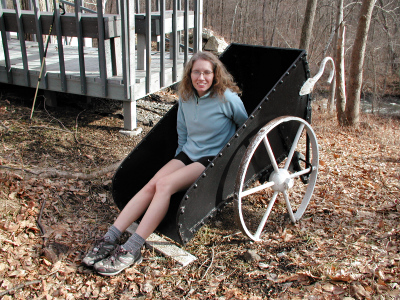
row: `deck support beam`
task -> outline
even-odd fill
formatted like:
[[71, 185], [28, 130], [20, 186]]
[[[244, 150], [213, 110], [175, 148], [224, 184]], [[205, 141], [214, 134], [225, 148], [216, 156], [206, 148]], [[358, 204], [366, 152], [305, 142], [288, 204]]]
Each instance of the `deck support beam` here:
[[136, 109], [136, 100], [134, 101], [123, 101], [124, 124], [124, 129], [127, 130], [135, 130], [133, 129], [137, 128]]
[[42, 91], [44, 92], [45, 105], [49, 107], [57, 107], [57, 93], [53, 91], [46, 90]]

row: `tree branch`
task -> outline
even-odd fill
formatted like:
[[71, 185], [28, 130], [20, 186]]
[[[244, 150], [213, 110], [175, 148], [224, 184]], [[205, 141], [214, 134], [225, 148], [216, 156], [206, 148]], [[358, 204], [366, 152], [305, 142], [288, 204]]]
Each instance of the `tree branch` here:
[[28, 281], [22, 284], [18, 285], [15, 287], [7, 290], [0, 293], [0, 297], [1, 297], [12, 292], [30, 285], [36, 284], [41, 282], [41, 280], [36, 280], [32, 281]]

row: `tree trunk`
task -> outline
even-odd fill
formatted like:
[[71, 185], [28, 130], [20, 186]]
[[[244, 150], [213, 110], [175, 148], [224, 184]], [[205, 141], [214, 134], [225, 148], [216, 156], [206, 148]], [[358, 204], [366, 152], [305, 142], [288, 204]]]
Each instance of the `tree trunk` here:
[[[234, 28], [236, 16], [237, 12], [237, 10], [240, 0], [238, 0], [235, 7], [234, 12], [231, 28], [230, 38], [230, 42], [234, 41], [233, 40], [233, 34], [235, 27]], [[237, 30], [236, 31], [237, 33]]]
[[340, 125], [344, 125], [346, 121], [345, 110], [346, 101], [345, 82], [345, 65], [344, 61], [345, 51], [345, 26], [343, 22], [339, 26], [337, 45], [336, 58], [336, 98], [337, 96], [336, 104], [337, 120]]
[[274, 17], [274, 22], [272, 28], [272, 32], [270, 40], [270, 46], [273, 46], [275, 37], [276, 30], [278, 19], [278, 12], [280, 1], [278, 0], [276, 1]]
[[106, 0], [105, 6], [105, 10], [104, 13], [107, 14], [116, 14], [118, 13], [117, 2], [113, 0]]
[[263, 5], [262, 14], [263, 32], [263, 46], [266, 46], [267, 44], [267, 8], [267, 1], [269, 0], [264, 0]]
[[[31, 8], [30, 1], [28, 0], [21, 0], [20, 3], [20, 9], [23, 10], [30, 10]], [[25, 41], [32, 41], [34, 40], [32, 35], [30, 34], [25, 33], [24, 38]]]
[[238, 29], [237, 40], [241, 43], [243, 43], [243, 32], [244, 28], [243, 11], [243, 0], [240, 0], [240, 7], [239, 5], [240, 13], [239, 17], [240, 23]]
[[301, 38], [299, 48], [308, 51], [309, 43], [310, 43], [313, 25], [316, 8], [317, 4], [317, 0], [307, 0], [307, 4], [305, 14], [304, 20], [302, 28]]
[[354, 44], [351, 57], [351, 63], [349, 77], [350, 75], [346, 107], [346, 112], [347, 124], [353, 126], [359, 124], [360, 100], [361, 95], [362, 79], [364, 58], [368, 34], [372, 13], [376, 0], [363, 0], [361, 8], [359, 20]]
[[[334, 54], [333, 60], [335, 61], [335, 65], [337, 65], [341, 62], [338, 60], [337, 51], [337, 46], [338, 40], [340, 37], [339, 29], [340, 25], [343, 21], [343, 12], [344, 0], [338, 0], [337, 16], [336, 21], [336, 30], [335, 28], [336, 33], [335, 35], [333, 44]], [[333, 114], [335, 99], [336, 79], [337, 81], [336, 76], [335, 76], [332, 81], [330, 88], [330, 97], [328, 100], [328, 110], [329, 114]]]
[[249, 32], [249, 25], [250, 27], [248, 20], [249, 20], [249, 16], [250, 6], [251, 0], [247, 0], [245, 14], [245, 20], [246, 20], [243, 32], [243, 39], [244, 43], [249, 43], [250, 39]]
[[221, 36], [224, 36], [224, 14], [225, 16], [224, 7], [224, 1], [221, 1], [221, 2], [220, 6], [221, 4], [220, 17], [221, 15], [220, 22], [220, 32]]

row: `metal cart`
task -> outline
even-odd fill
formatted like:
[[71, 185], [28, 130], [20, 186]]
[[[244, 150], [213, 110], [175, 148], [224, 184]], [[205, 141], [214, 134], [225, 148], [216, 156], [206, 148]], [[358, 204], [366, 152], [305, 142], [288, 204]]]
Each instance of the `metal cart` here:
[[[311, 198], [317, 178], [318, 166], [318, 146], [316, 136], [310, 125], [311, 117], [311, 100], [309, 92], [301, 92], [310, 76], [305, 50], [231, 44], [220, 58], [243, 92], [241, 97], [249, 116], [243, 126], [237, 129], [235, 134], [206, 168], [204, 172], [188, 190], [173, 194], [168, 212], [157, 231], [183, 245], [189, 241], [199, 229], [229, 202], [234, 200], [235, 208], [235, 216], [239, 226], [246, 235], [256, 241], [262, 239], [262, 231], [277, 199], [282, 199], [286, 205], [289, 216], [293, 222], [299, 220], [305, 212]], [[113, 179], [113, 196], [116, 204], [121, 210], [135, 193], [139, 191], [163, 165], [173, 158], [177, 147], [176, 121], [178, 104], [176, 103], [125, 159], [118, 169]]]

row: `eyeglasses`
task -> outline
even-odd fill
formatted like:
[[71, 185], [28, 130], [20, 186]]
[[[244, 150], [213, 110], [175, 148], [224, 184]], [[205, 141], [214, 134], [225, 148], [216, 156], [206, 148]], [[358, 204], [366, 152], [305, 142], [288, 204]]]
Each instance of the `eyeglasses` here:
[[195, 70], [196, 71], [192, 71], [192, 74], [197, 77], [200, 77], [202, 74], [204, 77], [209, 76], [214, 72], [210, 71], [206, 71], [202, 72]]

